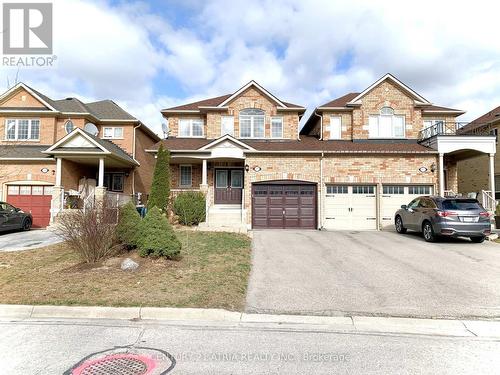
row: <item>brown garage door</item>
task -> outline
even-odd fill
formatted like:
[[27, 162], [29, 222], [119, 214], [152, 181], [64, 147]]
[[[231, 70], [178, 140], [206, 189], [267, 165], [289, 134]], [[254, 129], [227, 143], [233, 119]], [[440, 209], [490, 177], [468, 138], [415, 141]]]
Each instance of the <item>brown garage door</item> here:
[[256, 183], [252, 185], [252, 228], [303, 228], [316, 229], [316, 185], [312, 183], [306, 183], [302, 181], [272, 181], [274, 182]]

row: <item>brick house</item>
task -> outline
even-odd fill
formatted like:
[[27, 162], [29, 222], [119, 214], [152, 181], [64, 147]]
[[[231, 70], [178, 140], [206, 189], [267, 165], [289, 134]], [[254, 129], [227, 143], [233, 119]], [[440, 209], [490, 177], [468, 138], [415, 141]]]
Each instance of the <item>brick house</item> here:
[[111, 100], [85, 103], [76, 98], [53, 100], [23, 83], [19, 83], [0, 96], [0, 190], [2, 200], [33, 213], [35, 227], [45, 227], [60, 210], [71, 204], [93, 203], [96, 199], [103, 199], [105, 195], [118, 199], [129, 199], [132, 195], [147, 194], [150, 189], [154, 156], [144, 151], [160, 140], [157, 135]]
[[[389, 73], [359, 93], [350, 93], [318, 107], [300, 130], [299, 122], [305, 111], [304, 107], [281, 100], [253, 81], [233, 93], [162, 110], [169, 127], [169, 137], [161, 142], [171, 151], [172, 195], [188, 190], [203, 191], [207, 196], [207, 225], [258, 228], [380, 229], [392, 225], [394, 212], [402, 204], [407, 204], [416, 196], [427, 194], [450, 194], [457, 191], [457, 162], [482, 153], [495, 154], [495, 138], [488, 135], [462, 135], [456, 119], [463, 111], [434, 105]], [[158, 144], [147, 152], [157, 152]]]
[[[493, 196], [498, 200], [500, 197], [500, 166], [499, 153], [497, 152], [494, 157], [494, 184], [495, 190], [494, 195], [492, 194], [490, 177], [491, 175], [490, 171], [491, 163], [489, 163], [489, 156], [484, 154], [473, 157], [458, 163], [458, 189], [461, 194], [474, 193], [478, 193], [481, 198], [481, 191], [488, 195]], [[500, 125], [500, 106], [499, 106], [479, 117], [462, 128], [463, 132], [469, 134], [480, 133], [484, 134], [489, 133], [493, 134], [497, 139], [496, 149], [498, 152], [498, 136]]]

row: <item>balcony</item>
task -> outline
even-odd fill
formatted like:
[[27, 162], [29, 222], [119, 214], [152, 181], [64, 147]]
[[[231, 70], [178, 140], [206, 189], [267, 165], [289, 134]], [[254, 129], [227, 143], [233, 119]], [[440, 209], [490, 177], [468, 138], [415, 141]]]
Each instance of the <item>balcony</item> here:
[[434, 137], [439, 136], [489, 136], [494, 135], [493, 129], [487, 124], [483, 126], [476, 126], [470, 130], [464, 127], [469, 123], [465, 122], [446, 122], [440, 121], [435, 124], [424, 129], [419, 132], [418, 142], [422, 143]]

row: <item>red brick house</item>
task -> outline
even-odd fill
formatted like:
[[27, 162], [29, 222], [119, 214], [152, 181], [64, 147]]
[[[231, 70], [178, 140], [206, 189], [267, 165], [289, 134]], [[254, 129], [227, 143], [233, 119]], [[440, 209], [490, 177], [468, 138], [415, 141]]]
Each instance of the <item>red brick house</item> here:
[[[482, 153], [495, 155], [495, 138], [487, 134], [462, 135], [456, 119], [463, 111], [435, 105], [388, 73], [362, 92], [344, 95], [317, 108], [300, 130], [299, 122], [305, 111], [304, 107], [283, 101], [253, 81], [229, 94], [162, 110], [169, 127], [169, 137], [161, 142], [172, 154], [171, 165], [173, 194], [188, 190], [199, 190], [206, 193], [208, 214], [206, 225], [252, 228], [282, 228], [377, 229], [392, 225], [394, 212], [400, 205], [409, 203], [415, 196], [429, 194], [452, 194], [457, 191], [457, 162]], [[148, 152], [156, 153], [157, 145]]]
[[133, 196], [148, 194], [151, 183], [154, 156], [144, 151], [159, 141], [159, 137], [138, 120], [110, 100], [85, 103], [76, 98], [54, 100], [21, 82], [0, 96], [0, 188], [1, 199], [33, 213], [35, 227], [45, 227], [58, 212], [69, 205], [71, 201], [89, 202], [102, 198], [106, 194], [114, 199], [129, 199]]

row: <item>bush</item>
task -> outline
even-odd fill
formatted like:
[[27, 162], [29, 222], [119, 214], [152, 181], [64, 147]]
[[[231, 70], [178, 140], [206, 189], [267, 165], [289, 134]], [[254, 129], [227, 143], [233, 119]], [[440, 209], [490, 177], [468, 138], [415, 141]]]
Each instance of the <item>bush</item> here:
[[139, 255], [144, 257], [150, 255], [158, 257], [163, 256], [168, 258], [172, 258], [180, 254], [181, 244], [168, 221], [157, 207], [154, 207], [149, 210], [146, 216], [140, 223], [137, 244], [139, 251]]
[[166, 212], [168, 206], [170, 193], [170, 154], [168, 150], [164, 149], [162, 145], [159, 146], [153, 177], [150, 196], [149, 194], [147, 205], [148, 209], [157, 206], [161, 211]]
[[116, 212], [107, 208], [106, 206], [97, 204], [94, 208], [84, 210], [78, 209], [68, 211], [58, 217], [58, 234], [68, 245], [75, 252], [87, 263], [95, 263], [115, 254], [120, 247], [116, 234]]
[[120, 206], [118, 224], [116, 230], [118, 239], [125, 245], [130, 249], [137, 247], [138, 231], [139, 226], [141, 222], [141, 218], [133, 202], [128, 202], [128, 203], [121, 207]]
[[184, 225], [195, 225], [201, 222], [205, 221], [206, 211], [206, 203], [204, 194], [200, 192], [186, 192], [178, 195], [174, 202], [173, 208], [174, 212], [179, 218], [179, 222]]

